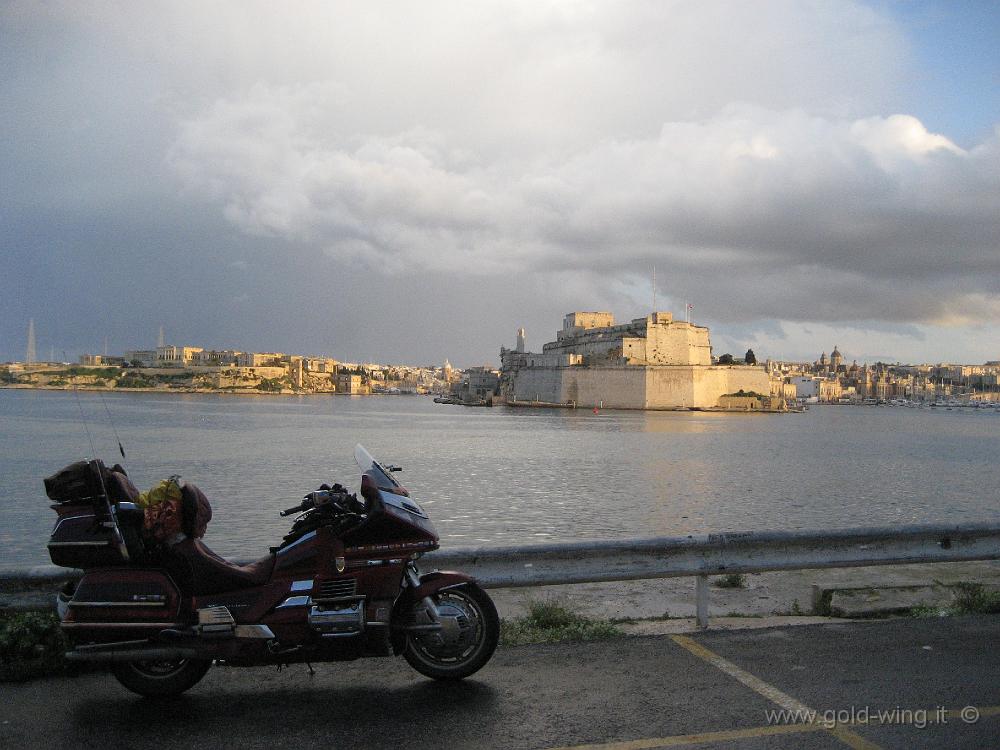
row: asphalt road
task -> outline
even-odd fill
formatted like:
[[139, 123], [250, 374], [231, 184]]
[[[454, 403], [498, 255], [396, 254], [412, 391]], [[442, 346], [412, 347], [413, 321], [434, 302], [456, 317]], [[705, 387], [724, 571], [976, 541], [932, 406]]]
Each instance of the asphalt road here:
[[[202, 682], [180, 698], [164, 701], [145, 700], [125, 691], [109, 675], [99, 674], [3, 685], [0, 709], [0, 748], [134, 748], [345, 748], [560, 748], [585, 746], [613, 750], [666, 747], [759, 748], [1000, 748], [1000, 617], [966, 617], [817, 625], [679, 636], [638, 637], [594, 644], [559, 644], [502, 649], [476, 677], [457, 684], [437, 683], [420, 677], [401, 658], [318, 665], [312, 677], [303, 664], [277, 670], [213, 668]], [[812, 725], [773, 715], [782, 709], [818, 712]]]

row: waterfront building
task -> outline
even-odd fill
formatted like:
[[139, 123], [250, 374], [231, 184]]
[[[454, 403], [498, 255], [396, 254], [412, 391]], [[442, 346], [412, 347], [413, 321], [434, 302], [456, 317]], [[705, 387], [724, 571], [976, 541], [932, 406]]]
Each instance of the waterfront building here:
[[566, 315], [554, 341], [544, 344], [541, 354], [501, 348], [502, 367], [499, 385], [500, 396], [509, 402], [537, 402], [551, 404], [568, 404], [630, 409], [717, 408], [722, 396], [741, 392], [770, 396], [770, 379], [762, 366], [739, 364], [721, 365], [713, 362], [708, 328], [677, 320], [668, 312], [656, 312], [617, 326], [610, 312], [574, 312]]
[[840, 380], [835, 377], [833, 378], [827, 378], [819, 379], [818, 384], [818, 396], [820, 401], [829, 402], [837, 401], [841, 396], [843, 392]]
[[465, 372], [458, 390], [458, 394], [464, 403], [488, 403], [492, 401], [499, 384], [500, 372], [488, 366], [468, 368]]
[[190, 364], [196, 355], [204, 351], [202, 348], [195, 347], [161, 346], [156, 349], [156, 362], [157, 366], [182, 366]]
[[811, 376], [798, 376], [790, 379], [790, 384], [795, 388], [795, 398], [800, 399], [818, 398], [819, 394], [818, 378]]
[[241, 367], [279, 366], [282, 362], [285, 356], [283, 353], [267, 353], [243, 352], [238, 355], [237, 364]]
[[336, 375], [336, 392], [354, 395], [359, 394], [366, 393], [368, 389], [363, 383], [362, 375], [355, 373], [343, 372]]
[[335, 359], [322, 357], [309, 357], [305, 359], [305, 367], [307, 371], [311, 373], [332, 374], [336, 372], [337, 362]]
[[191, 358], [189, 364], [202, 367], [210, 367], [229, 366], [236, 365], [241, 352], [233, 350], [223, 350], [221, 351], [197, 349]]

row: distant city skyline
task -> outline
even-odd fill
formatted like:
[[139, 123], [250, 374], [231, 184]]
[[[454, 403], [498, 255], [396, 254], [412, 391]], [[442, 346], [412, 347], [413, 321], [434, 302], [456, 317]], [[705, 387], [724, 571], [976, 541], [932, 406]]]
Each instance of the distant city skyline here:
[[469, 4], [375, 0], [362, 7], [304, 0], [294, 12], [267, 2], [107, 4], [11, 2], [0, 5], [0, 92], [6, 105], [0, 141], [0, 248], [0, 361], [25, 358], [28, 321], [34, 319], [38, 352], [74, 355], [152, 345], [162, 324], [170, 342], [323, 353], [355, 361], [495, 363], [523, 325], [529, 350], [549, 339], [551, 322], [571, 310], [610, 310], [621, 320], [644, 314], [652, 300], [651, 269], [656, 266], [656, 306], [709, 326], [715, 351], [806, 360], [834, 342], [858, 360], [980, 362], [1000, 358], [1000, 6], [994, 3], [929, 0], [606, 2], [491, 0]]
[[[344, 357], [335, 352], [325, 352], [312, 349], [294, 350], [287, 347], [255, 348], [224, 344], [202, 348], [218, 351], [238, 350], [243, 351], [279, 351], [289, 354], [334, 358], [344, 362], [364, 362], [419, 366], [439, 366], [440, 362], [429, 359], [403, 360], [384, 360]], [[168, 340], [164, 327], [160, 326], [156, 335], [156, 346], [139, 344], [115, 350], [109, 349], [108, 338], [104, 337], [103, 349], [59, 350], [65, 354], [68, 362], [76, 362], [81, 355], [102, 353], [106, 356], [122, 356], [126, 351], [140, 349], [153, 349], [165, 346], [203, 346], [198, 337], [181, 342]], [[740, 359], [747, 349], [753, 349], [761, 362], [767, 359], [786, 362], [813, 363], [820, 361], [823, 354], [830, 354], [841, 347], [835, 343], [831, 347], [821, 348], [819, 354], [790, 357], [773, 354], [762, 349], [758, 351], [752, 346], [723, 349], [713, 344], [713, 355], [718, 357], [728, 353]], [[904, 360], [897, 357], [853, 355], [848, 348], [849, 355], [840, 354], [846, 362], [856, 361], [860, 364], [884, 363], [889, 364], [981, 364], [1000, 361], [1000, 355], [977, 362], [935, 358], [915, 360]], [[34, 336], [34, 322], [32, 318], [29, 322], [26, 355], [3, 361], [36, 362]], [[496, 358], [457, 364], [462, 369], [486, 365], [499, 367], [499, 346]], [[512, 347], [503, 341], [500, 346], [514, 348], [520, 344], [520, 335], [527, 332], [520, 326], [515, 334], [515, 341]], [[55, 359], [55, 346], [50, 346], [50, 361], [63, 361]], [[525, 342], [525, 350], [531, 350]], [[725, 340], [732, 340], [728, 337], [721, 336]], [[449, 360], [447, 356], [442, 361]]]

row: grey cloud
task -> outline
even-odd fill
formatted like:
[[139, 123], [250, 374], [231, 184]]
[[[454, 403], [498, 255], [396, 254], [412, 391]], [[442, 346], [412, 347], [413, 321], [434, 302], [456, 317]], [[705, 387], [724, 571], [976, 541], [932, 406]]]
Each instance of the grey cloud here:
[[[174, 329], [195, 336], [201, 321], [212, 321], [218, 344], [285, 348], [314, 341], [344, 352], [379, 356], [359, 328], [384, 326], [378, 339], [402, 351], [490, 356], [516, 322], [541, 337], [567, 308], [604, 307], [629, 318], [646, 305], [631, 292], [656, 264], [660, 299], [678, 306], [689, 299], [719, 322], [777, 335], [766, 320], [932, 322], [954, 325], [999, 317], [1000, 134], [964, 150], [924, 128], [898, 92], [913, 70], [906, 39], [890, 16], [859, 3], [599, 2], [367, 3], [362, 7], [304, 1], [294, 12], [264, 1], [146, 4], [6, 3], [0, 21], [11, 32], [0, 91], [11, 104], [0, 149], [0, 169], [16, 178], [0, 187], [5, 209], [15, 215], [3, 237], [27, 270], [0, 288], [5, 319], [25, 308], [24, 280], [45, 284], [68, 255], [97, 257], [110, 269], [100, 288], [124, 301], [133, 329], [154, 330], [163, 310], [178, 308]], [[370, 287], [382, 282], [398, 296], [376, 313], [360, 317]], [[330, 294], [334, 302], [314, 319], [293, 309], [296, 298]], [[434, 339], [443, 329], [468, 343], [456, 354]], [[423, 326], [418, 334], [399, 334], [400, 318]], [[226, 314], [243, 295], [254, 301], [236, 316]], [[12, 340], [24, 335], [19, 322], [0, 331]], [[59, 276], [52, 287], [71, 289], [77, 280]], [[98, 322], [80, 315], [79, 328], [96, 329]], [[18, 228], [41, 226], [28, 240]]]
[[170, 157], [180, 178], [223, 204], [228, 218], [245, 230], [320, 242], [330, 256], [392, 270], [419, 267], [490, 275], [510, 270], [576, 270], [618, 275], [658, 261], [689, 289], [726, 294], [726, 317], [780, 317], [820, 320], [872, 318], [951, 323], [999, 316], [995, 282], [1000, 266], [996, 237], [1000, 236], [1000, 151], [993, 140], [967, 153], [906, 114], [841, 121], [745, 106], [732, 107], [697, 123], [665, 123], [656, 139], [601, 142], [559, 163], [513, 165], [478, 155], [474, 168], [448, 166], [425, 137], [372, 138], [354, 145], [309, 136], [298, 124], [295, 102], [307, 99], [313, 116], [321, 109], [314, 96], [254, 87], [252, 104], [217, 106], [184, 125]]

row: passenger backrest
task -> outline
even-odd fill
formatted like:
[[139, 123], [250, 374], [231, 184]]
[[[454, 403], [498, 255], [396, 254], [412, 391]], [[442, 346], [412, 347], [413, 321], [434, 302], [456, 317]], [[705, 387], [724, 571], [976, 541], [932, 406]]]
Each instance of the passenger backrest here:
[[182, 486], [182, 529], [186, 535], [194, 539], [203, 537], [207, 526], [212, 517], [212, 512], [210, 504], [203, 492], [195, 485], [187, 483]]

